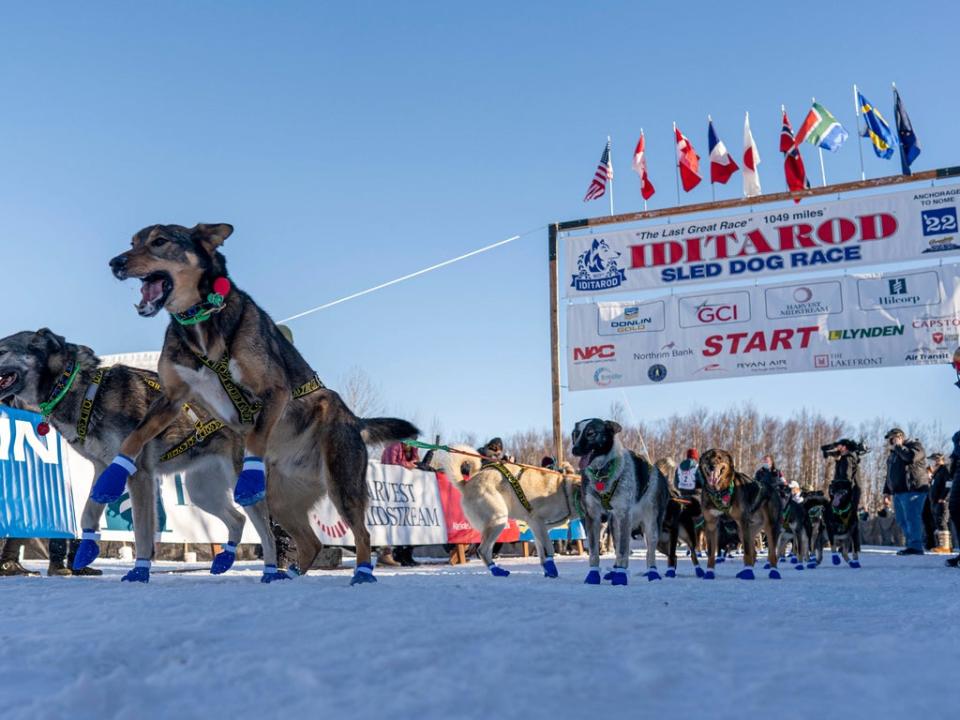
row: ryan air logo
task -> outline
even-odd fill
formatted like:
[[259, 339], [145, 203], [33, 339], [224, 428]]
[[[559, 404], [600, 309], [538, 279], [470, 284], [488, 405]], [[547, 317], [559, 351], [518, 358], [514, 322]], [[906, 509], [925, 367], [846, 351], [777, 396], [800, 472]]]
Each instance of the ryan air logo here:
[[605, 367], [600, 367], [595, 371], [593, 376], [595, 384], [600, 387], [605, 387], [609, 386], [616, 381], [622, 378], [622, 374], [616, 373]]
[[577, 274], [573, 276], [571, 286], [577, 290], [585, 292], [607, 290], [620, 286], [625, 280], [625, 271], [618, 268], [618, 263], [621, 253], [610, 248], [605, 239], [594, 239], [590, 247], [579, 256]]
[[661, 364], [654, 364], [649, 369], [647, 374], [649, 379], [653, 382], [661, 382], [667, 377], [667, 368]]
[[574, 362], [597, 362], [612, 359], [616, 356], [615, 347], [613, 344], [606, 344], [591, 346], [574, 348]]

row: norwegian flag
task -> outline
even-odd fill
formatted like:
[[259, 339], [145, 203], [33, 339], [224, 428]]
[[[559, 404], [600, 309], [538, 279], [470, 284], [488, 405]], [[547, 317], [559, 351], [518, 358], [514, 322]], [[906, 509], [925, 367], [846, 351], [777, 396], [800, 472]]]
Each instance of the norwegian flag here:
[[613, 180], [613, 169], [611, 159], [611, 141], [608, 139], [593, 179], [584, 198], [584, 202], [600, 198], [605, 194], [607, 180]]
[[[805, 167], [799, 149], [796, 145], [794, 135], [785, 108], [782, 108], [782, 126], [780, 138], [780, 150], [784, 155], [784, 170], [787, 187], [792, 192], [803, 190], [810, 187], [810, 183], [806, 176]], [[799, 202], [801, 198], [794, 198], [794, 202]]]
[[739, 167], [727, 150], [724, 143], [718, 138], [711, 120], [708, 116], [708, 138], [710, 157], [710, 175], [711, 183], [725, 184], [734, 173], [738, 171]]
[[684, 191], [689, 192], [700, 183], [702, 179], [699, 170], [699, 157], [690, 142], [674, 124], [678, 167], [681, 181]]
[[644, 200], [647, 200], [654, 195], [655, 189], [648, 177], [645, 153], [645, 136], [641, 129], [641, 134], [635, 149], [632, 167], [639, 176], [641, 183], [641, 194]]

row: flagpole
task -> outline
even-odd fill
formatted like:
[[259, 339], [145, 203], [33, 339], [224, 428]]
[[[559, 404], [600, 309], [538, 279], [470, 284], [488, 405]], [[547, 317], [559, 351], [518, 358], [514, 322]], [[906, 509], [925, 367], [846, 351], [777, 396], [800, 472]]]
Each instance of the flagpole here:
[[[711, 191], [711, 197], [712, 201], [715, 201], [715, 184], [712, 177], [712, 167], [711, 169], [711, 177], [710, 181]], [[712, 123], [712, 117], [708, 113], [708, 128]], [[709, 147], [709, 140], [708, 145]]]
[[[613, 182], [614, 178], [612, 177], [613, 173], [611, 172], [611, 176], [609, 179], [609, 184], [610, 192], [609, 197], [610, 211], [610, 215], [614, 216], [614, 193]], [[612, 153], [611, 136], [608, 136], [608, 144], [610, 147], [610, 153], [608, 157], [609, 168], [612, 170]]]
[[676, 148], [677, 144], [676, 137], [676, 130], [677, 126], [674, 120], [673, 125], [674, 134], [673, 139], [673, 143], [675, 147], [675, 175], [677, 199], [677, 206], [679, 207], [681, 203], [680, 196], [679, 167], [679, 158], [676, 157]]
[[[818, 143], [818, 150], [822, 181], [822, 186], [826, 188], [827, 182], [826, 184], [825, 170], [822, 149]], [[815, 103], [815, 97], [812, 97], [812, 103]]]
[[860, 125], [860, 106], [856, 82], [853, 85], [853, 90], [857, 125], [858, 147], [861, 174], [861, 181], [865, 180], [865, 175], [862, 149]]

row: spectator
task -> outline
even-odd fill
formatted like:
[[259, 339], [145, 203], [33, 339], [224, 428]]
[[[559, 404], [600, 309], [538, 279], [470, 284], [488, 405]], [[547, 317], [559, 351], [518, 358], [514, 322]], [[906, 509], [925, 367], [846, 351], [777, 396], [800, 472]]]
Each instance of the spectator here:
[[804, 498], [799, 483], [795, 480], [790, 482], [788, 486], [790, 490], [790, 501], [803, 505]]
[[23, 567], [19, 561], [19, 554], [26, 541], [21, 538], [8, 538], [3, 543], [2, 550], [0, 550], [0, 576], [35, 576], [41, 573], [29, 570]]
[[482, 463], [484, 465], [504, 460], [503, 440], [498, 437], [494, 437], [483, 446], [478, 449], [478, 453], [484, 458]]
[[[420, 465], [419, 451], [416, 447], [397, 442], [387, 446], [382, 453], [381, 464], [399, 465], [408, 469], [417, 469]], [[388, 546], [380, 548], [378, 554], [378, 562], [390, 566], [397, 566], [412, 567], [420, 565], [413, 557], [413, 545], [401, 545], [392, 549]]]
[[859, 457], [857, 453], [851, 451], [856, 448], [860, 448], [860, 444], [845, 438], [837, 442], [836, 449], [839, 454], [836, 461], [833, 482], [843, 481], [848, 482], [859, 487]]
[[[952, 483], [948, 497], [948, 511], [953, 523], [955, 534], [960, 535], [960, 476], [960, 441], [960, 430], [953, 435], [953, 450], [951, 456], [951, 479]], [[948, 566], [956, 568], [960, 565], [960, 554], [945, 561]]]
[[779, 485], [785, 482], [781, 471], [776, 466], [772, 455], [768, 455], [763, 456], [760, 467], [755, 474], [755, 481], [775, 490], [779, 489]]
[[950, 515], [947, 507], [950, 479], [950, 469], [947, 465], [945, 456], [941, 453], [936, 453], [930, 456], [932, 475], [932, 480], [930, 490], [930, 502], [936, 539], [935, 547], [933, 551], [939, 553], [949, 553], [951, 549], [949, 523]]
[[904, 431], [899, 428], [893, 428], [884, 436], [888, 443], [889, 453], [887, 460], [887, 477], [883, 492], [887, 496], [893, 495], [896, 520], [904, 534], [906, 547], [896, 553], [900, 555], [924, 555], [925, 537], [923, 515], [924, 503], [928, 496], [928, 486], [925, 451], [919, 440], [907, 440]]
[[897, 523], [892, 505], [892, 498], [888, 495], [883, 495], [882, 504], [876, 515], [876, 529], [878, 537], [878, 544], [886, 546], [894, 546], [904, 544], [904, 536]]
[[102, 576], [102, 571], [92, 567], [85, 567], [77, 570], [71, 569], [80, 541], [75, 539], [50, 539], [48, 545], [49, 557], [48, 576]]

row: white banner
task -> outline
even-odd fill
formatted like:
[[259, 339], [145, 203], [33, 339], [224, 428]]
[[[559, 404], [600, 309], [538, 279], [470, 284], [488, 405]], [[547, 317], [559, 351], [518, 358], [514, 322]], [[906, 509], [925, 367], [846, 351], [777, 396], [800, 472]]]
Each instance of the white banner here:
[[938, 268], [845, 277], [814, 282], [755, 286], [751, 288], [678, 295], [640, 302], [616, 302], [571, 305], [568, 309], [568, 383], [570, 391], [776, 373], [949, 363], [960, 339], [960, 265], [948, 265]]
[[[426, 545], [447, 543], [447, 534], [444, 514], [435, 473], [407, 469], [398, 465], [388, 465], [370, 461], [368, 465], [367, 482], [369, 493], [369, 505], [366, 515], [366, 523], [373, 545]], [[310, 514], [317, 536], [324, 544], [342, 546], [355, 544], [353, 535], [335, 509], [328, 497], [319, 502]]]
[[683, 288], [700, 283], [744, 280], [806, 271], [844, 268], [956, 255], [960, 249], [957, 208], [960, 185], [944, 186], [777, 209], [743, 215], [685, 221], [670, 224], [565, 238], [566, 297], [580, 297], [606, 293], [646, 290], [662, 287]]

